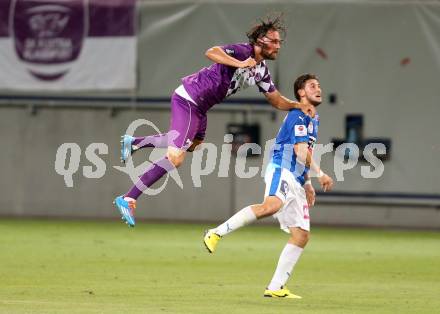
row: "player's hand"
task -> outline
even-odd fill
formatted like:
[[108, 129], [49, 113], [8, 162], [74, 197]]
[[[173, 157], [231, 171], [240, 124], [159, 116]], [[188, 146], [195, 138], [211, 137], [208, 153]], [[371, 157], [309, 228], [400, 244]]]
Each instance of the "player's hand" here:
[[242, 68], [252, 67], [256, 66], [256, 60], [251, 57], [250, 57], [245, 60], [241, 62], [239, 67]]
[[318, 179], [319, 183], [324, 191], [324, 192], [329, 191], [332, 189], [334, 183], [332, 178], [326, 174], [325, 173], [320, 177], [318, 177]]
[[305, 192], [308, 205], [309, 205], [309, 208], [313, 206], [314, 206], [315, 200], [315, 191], [312, 185], [310, 184], [305, 184], [304, 187]]

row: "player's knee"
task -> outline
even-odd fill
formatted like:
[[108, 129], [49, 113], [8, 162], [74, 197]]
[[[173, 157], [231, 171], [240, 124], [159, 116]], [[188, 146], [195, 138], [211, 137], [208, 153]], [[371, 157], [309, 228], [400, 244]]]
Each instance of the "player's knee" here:
[[307, 244], [310, 238], [310, 232], [302, 229], [298, 229], [298, 231], [294, 233], [294, 234], [292, 237], [292, 242], [298, 246], [304, 248]]
[[184, 152], [176, 153], [168, 151], [167, 156], [168, 159], [176, 168], [180, 166], [183, 162], [185, 158], [185, 156]]
[[184, 157], [182, 156], [169, 156], [168, 158], [171, 163], [177, 168], [180, 167], [184, 160]]
[[264, 210], [267, 216], [268, 215], [272, 215], [278, 212], [281, 206], [278, 206], [274, 204], [267, 204], [269, 205], [265, 205]]
[[302, 235], [302, 241], [303, 239], [304, 246], [309, 242], [310, 238], [310, 232], [306, 231], [304, 231]]

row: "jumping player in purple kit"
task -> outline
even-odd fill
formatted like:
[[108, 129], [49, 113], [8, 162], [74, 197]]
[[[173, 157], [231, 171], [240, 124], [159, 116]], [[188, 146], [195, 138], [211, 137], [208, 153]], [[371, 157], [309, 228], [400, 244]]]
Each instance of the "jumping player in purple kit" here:
[[135, 150], [146, 147], [156, 147], [167, 148], [166, 156], [152, 164], [144, 173], [136, 184], [125, 194], [116, 198], [114, 202], [126, 223], [132, 228], [135, 224], [134, 210], [136, 207], [136, 201], [143, 191], [152, 185], [168, 172], [180, 166], [184, 160], [187, 151], [191, 152], [204, 140], [207, 123], [207, 111], [212, 107], [238, 91], [253, 85], [257, 85], [259, 91], [263, 93], [270, 104], [274, 107], [281, 110], [288, 110], [302, 107], [299, 103], [291, 100], [281, 95], [274, 85], [265, 60], [275, 60], [283, 42], [282, 37], [285, 31], [280, 17], [263, 19], [246, 34], [250, 43], [239, 43], [213, 47], [207, 50], [205, 54], [214, 64], [182, 79], [182, 84], [176, 89], [171, 98], [171, 118], [169, 132], [145, 137], [134, 137], [127, 135], [122, 136], [121, 161], [125, 162]]

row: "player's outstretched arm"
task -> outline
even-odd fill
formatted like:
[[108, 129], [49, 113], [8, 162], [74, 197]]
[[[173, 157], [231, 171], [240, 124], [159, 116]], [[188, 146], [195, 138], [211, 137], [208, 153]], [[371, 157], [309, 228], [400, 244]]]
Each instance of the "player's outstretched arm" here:
[[205, 56], [212, 61], [216, 63], [222, 64], [238, 68], [252, 67], [256, 65], [256, 61], [252, 58], [250, 56], [247, 60], [241, 61], [227, 54], [222, 48], [218, 46], [214, 46], [205, 52]]
[[281, 94], [278, 90], [276, 90], [272, 92], [265, 93], [265, 96], [269, 103], [274, 107], [278, 109], [287, 111], [293, 109], [300, 109], [302, 105], [298, 102], [289, 99], [282, 95]]

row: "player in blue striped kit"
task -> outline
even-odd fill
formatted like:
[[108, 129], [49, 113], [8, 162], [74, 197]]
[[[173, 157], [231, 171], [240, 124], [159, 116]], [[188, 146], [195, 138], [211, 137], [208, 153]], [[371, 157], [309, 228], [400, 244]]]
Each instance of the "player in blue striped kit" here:
[[334, 181], [314, 164], [311, 157], [313, 146], [317, 138], [319, 119], [316, 114], [316, 108], [321, 102], [321, 89], [317, 76], [310, 74], [304, 74], [296, 79], [294, 86], [295, 95], [302, 105], [302, 109], [293, 109], [289, 111], [277, 135], [273, 155], [265, 173], [265, 181], [266, 185], [264, 203], [248, 206], [242, 209], [224, 223], [206, 233], [203, 241], [209, 252], [214, 252], [219, 240], [225, 235], [259, 219], [272, 215], [279, 221], [281, 229], [287, 232], [291, 235], [280, 256], [276, 271], [264, 294], [265, 297], [302, 298], [288, 291], [285, 285], [293, 269], [309, 239], [310, 227], [309, 205], [312, 206], [314, 202], [314, 191], [309, 177], [310, 166], [317, 174], [318, 180], [324, 191], [331, 189]]

